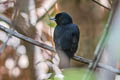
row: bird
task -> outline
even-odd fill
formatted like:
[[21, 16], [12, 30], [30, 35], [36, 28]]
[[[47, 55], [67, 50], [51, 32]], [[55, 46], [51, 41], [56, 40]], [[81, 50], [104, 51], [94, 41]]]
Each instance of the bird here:
[[56, 53], [57, 51], [59, 58], [60, 56], [60, 62], [59, 64], [60, 68], [69, 68], [71, 66], [70, 63], [71, 58], [73, 58], [76, 51], [77, 51], [79, 39], [80, 32], [78, 27], [75, 23], [74, 25], [73, 22], [72, 18], [69, 14], [65, 12], [60, 12], [62, 13], [57, 13], [55, 17], [50, 19], [50, 20], [54, 20], [56, 22], [56, 26], [54, 31], [53, 38], [55, 45]]

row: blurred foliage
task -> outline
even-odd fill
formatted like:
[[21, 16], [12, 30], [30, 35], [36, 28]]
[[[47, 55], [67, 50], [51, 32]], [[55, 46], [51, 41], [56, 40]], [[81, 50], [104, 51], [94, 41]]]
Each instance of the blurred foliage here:
[[[69, 69], [65, 69], [63, 70], [64, 80], [84, 80], [82, 79], [86, 76], [87, 72], [87, 69], [76, 68], [73, 68]], [[94, 74], [90, 77], [92, 78], [88, 80], [96, 80], [96, 75]], [[53, 77], [49, 80], [58, 80], [60, 79], [54, 78]]]
[[[57, 2], [57, 7], [56, 9], [56, 5], [52, 7], [53, 8], [49, 10], [45, 8], [46, 9], [46, 13], [41, 17], [40, 21], [46, 25], [42, 26], [38, 26], [41, 27], [38, 33], [42, 33], [42, 35], [40, 35], [42, 43], [43, 42], [48, 41], [52, 43], [52, 39], [51, 35], [53, 34], [49, 34], [51, 29], [49, 28], [55, 28], [56, 24], [54, 21], [48, 20], [52, 17], [54, 17], [57, 12], [59, 12], [64, 11], [70, 13], [72, 17], [73, 15], [74, 22], [80, 26], [81, 30], [81, 39], [84, 39], [80, 41], [82, 42], [80, 43], [85, 43], [80, 47], [81, 49], [77, 52], [81, 53], [79, 52], [85, 53], [81, 56], [89, 57], [91, 52], [92, 53], [94, 53], [89, 51], [94, 49], [91, 48], [95, 47], [94, 41], [96, 38], [98, 42], [99, 36], [98, 34], [97, 36], [95, 35], [100, 33], [102, 29], [101, 28], [101, 21], [105, 23], [106, 23], [107, 20], [108, 14], [107, 17], [104, 17], [104, 12], [105, 11], [101, 10], [102, 9], [92, 2], [88, 0], [63, 0], [63, 4], [62, 2], [61, 5], [58, 3]], [[13, 80], [14, 76], [9, 73], [11, 71], [7, 69], [6, 66], [4, 66], [6, 59], [10, 57], [16, 62], [15, 67], [19, 67], [18, 65], [18, 61], [21, 55], [22, 54], [18, 55], [16, 53], [16, 49], [18, 49], [7, 45], [3, 51], [0, 55], [0, 80]], [[63, 70], [64, 80], [82, 80], [82, 79], [87, 72], [87, 70], [85, 69], [80, 69], [76, 68], [78, 69], [67, 69]], [[29, 74], [31, 72], [28, 72], [33, 70], [27, 68], [25, 69], [19, 68], [21, 72], [20, 75], [14, 78], [18, 78], [15, 80], [32, 80]], [[7, 16], [9, 18], [11, 18], [13, 14], [13, 6], [12, 8], [7, 7], [4, 4], [3, 9], [5, 7], [4, 13], [3, 14]], [[36, 9], [41, 7], [44, 0], [35, 0], [36, 5]], [[33, 27], [28, 30], [28, 28], [25, 28], [27, 29], [26, 33], [31, 33], [29, 34], [33, 35], [33, 32], [29, 31], [32, 30]], [[26, 25], [21, 23], [21, 24], [15, 23], [17, 24], [22, 28], [23, 32], [25, 29], [21, 26], [25, 26]], [[42, 50], [42, 52], [45, 56], [50, 57], [46, 55], [45, 54], [45, 53], [49, 53], [50, 55], [50, 52], [45, 51], [47, 50]], [[91, 80], [95, 80], [96, 79], [96, 75], [94, 74], [93, 73]], [[50, 79], [51, 80], [59, 80], [56, 78], [54, 78], [55, 73]], [[17, 21], [19, 22], [24, 22], [22, 19], [20, 20]], [[59, 11], [59, 7], [62, 7], [63, 9]], [[3, 41], [0, 41], [0, 47], [2, 43], [3, 45]], [[30, 53], [29, 51], [31, 50], [29, 47], [27, 52]], [[102, 18], [101, 17], [101, 16], [105, 18], [105, 20]], [[84, 51], [86, 52], [82, 52], [82, 48]], [[21, 17], [17, 18], [18, 19], [22, 18]], [[20, 29], [17, 30], [19, 31], [21, 30]], [[108, 0], [111, 1], [112, 3], [112, 0]], [[45, 43], [48, 44], [49, 46], [49, 43]], [[23, 52], [22, 49], [21, 52]], [[88, 53], [90, 54], [85, 54]], [[96, 13], [97, 11], [97, 15]], [[94, 46], [91, 46], [92, 45]], [[33, 76], [33, 73], [32, 74]], [[4, 79], [5, 78], [7, 79]]]
[[55, 10], [50, 13], [46, 13], [48, 14], [43, 18], [43, 22], [49, 26], [49, 27], [53, 27], [53, 29], [56, 25], [56, 23], [55, 22], [50, 20], [50, 18], [55, 17], [55, 12], [56, 14]]
[[[50, 20], [50, 17], [46, 16], [43, 20], [43, 22], [49, 26], [50, 27], [54, 28], [56, 25], [56, 23], [55, 22]], [[51, 17], [53, 17], [52, 15]]]

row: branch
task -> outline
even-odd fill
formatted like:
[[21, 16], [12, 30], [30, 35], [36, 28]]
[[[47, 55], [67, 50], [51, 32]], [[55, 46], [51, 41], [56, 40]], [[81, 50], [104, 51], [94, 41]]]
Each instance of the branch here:
[[107, 7], [95, 0], [92, 0], [92, 1], [101, 6], [109, 11], [111, 10], [111, 9]]
[[57, 0], [49, 7], [51, 8], [48, 9], [44, 8], [46, 12], [36, 21], [38, 22], [46, 16], [51, 9], [53, 9], [53, 8], [55, 5], [57, 1]]
[[[51, 51], [55, 52], [55, 49], [54, 48], [47, 45], [34, 40], [19, 33], [15, 32], [14, 31], [4, 27], [5, 26], [0, 25], [0, 29], [6, 32], [11, 35], [21, 39], [32, 44], [40, 47]], [[117, 74], [120, 74], [120, 71], [119, 70], [114, 68], [110, 66], [108, 66], [104, 64], [99, 63], [97, 66], [104, 69], [111, 71]], [[92, 61], [85, 58], [83, 58], [79, 56], [75, 56], [74, 55], [73, 60], [85, 63], [86, 64], [90, 64]]]
[[8, 42], [11, 37], [12, 36], [8, 34], [8, 36], [5, 42], [4, 41], [0, 48], [0, 52], [2, 53], [6, 46]]
[[[13, 10], [14, 8], [13, 12], [14, 11], [11, 22], [10, 21], [9, 19], [2, 15], [0, 15], [0, 19], [7, 22], [10, 26], [11, 27], [9, 28], [14, 30], [14, 24], [16, 20], [17, 14], [17, 10], [14, 6]], [[2, 44], [0, 48], [0, 52], [2, 52], [6, 46], [9, 40], [12, 36], [9, 34], [8, 35], [7, 40]], [[14, 4], [15, 4], [15, 3], [14, 2]]]
[[10, 25], [12, 24], [11, 20], [6, 17], [5, 15], [1, 14], [0, 15], [0, 21], [3, 21]]
[[0, 25], [0, 29], [6, 32], [11, 35], [21, 39], [28, 42], [32, 44], [40, 47], [51, 51], [55, 52], [55, 49], [49, 46], [47, 46], [47, 45], [34, 40], [19, 33], [18, 32], [14, 32], [14, 31], [4, 27], [5, 26]]
[[108, 34], [108, 32], [110, 28], [109, 26], [111, 21], [111, 14], [110, 17], [109, 17], [107, 22], [105, 26], [103, 34], [98, 44], [94, 53], [94, 58], [92, 62], [93, 62], [91, 66], [90, 64], [90, 69], [93, 70], [95, 70], [97, 65], [99, 62], [103, 53], [104, 49], [105, 41]]
[[[98, 63], [97, 67], [107, 70], [108, 70], [117, 74], [120, 74], [120, 70], [107, 65], [100, 63]], [[75, 56], [74, 55], [73, 60], [87, 64], [93, 63], [92, 62], [92, 60], [89, 60], [85, 58], [79, 56]]]
[[103, 34], [98, 44], [94, 53], [94, 59], [93, 59], [91, 64], [89, 64], [89, 69], [87, 73], [87, 75], [85, 75], [85, 80], [87, 80], [91, 78], [91, 76], [96, 69], [96, 68], [98, 65], [103, 53], [105, 45], [105, 41], [108, 35], [108, 34], [110, 27], [110, 23], [112, 19], [111, 15], [112, 17], [111, 13], [112, 15], [112, 10], [110, 14], [110, 15], [106, 24], [104, 30]]

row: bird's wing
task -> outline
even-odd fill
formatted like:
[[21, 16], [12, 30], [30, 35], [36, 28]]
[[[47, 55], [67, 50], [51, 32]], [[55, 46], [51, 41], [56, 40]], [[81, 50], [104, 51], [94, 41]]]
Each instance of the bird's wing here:
[[77, 26], [75, 25], [69, 25], [71, 26], [69, 30], [66, 31], [61, 39], [61, 46], [63, 50], [69, 50], [73, 53], [75, 53], [77, 49], [78, 45], [79, 37], [79, 30]]
[[54, 38], [55, 46], [56, 48], [60, 48], [60, 45], [61, 35], [63, 32], [62, 28], [59, 26], [58, 25], [55, 29], [54, 33], [54, 37], [52, 38]]

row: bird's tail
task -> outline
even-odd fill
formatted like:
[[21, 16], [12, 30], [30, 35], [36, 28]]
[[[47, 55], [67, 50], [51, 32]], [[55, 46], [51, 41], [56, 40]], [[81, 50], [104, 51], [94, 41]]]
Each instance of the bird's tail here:
[[59, 50], [58, 52], [57, 52], [60, 58], [60, 60], [59, 67], [62, 68], [70, 68], [71, 67], [70, 63], [70, 59], [64, 52]]

